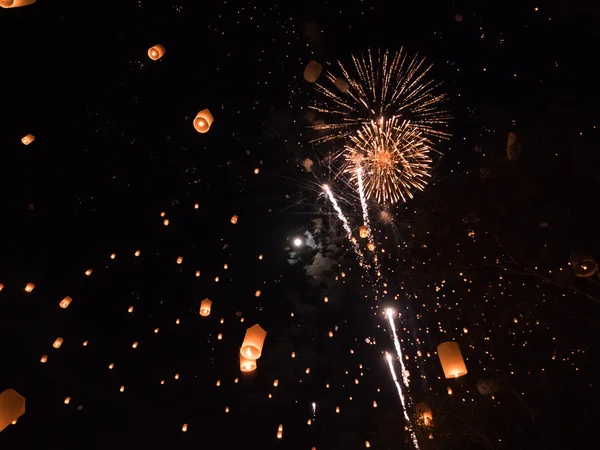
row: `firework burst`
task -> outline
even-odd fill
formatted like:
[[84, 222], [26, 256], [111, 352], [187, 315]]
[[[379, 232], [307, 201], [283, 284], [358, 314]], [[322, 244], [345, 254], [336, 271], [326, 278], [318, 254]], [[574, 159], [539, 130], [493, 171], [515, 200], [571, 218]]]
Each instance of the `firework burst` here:
[[[342, 154], [345, 160], [344, 172], [349, 174], [352, 183], [359, 188], [362, 184], [366, 197], [381, 204], [394, 204], [400, 200], [404, 201], [413, 197], [412, 193], [415, 189], [423, 190], [427, 183], [431, 161], [429, 154], [430, 148], [418, 127], [414, 127], [407, 121], [400, 122], [396, 117], [387, 120], [383, 118], [366, 124], [355, 134], [351, 134]], [[362, 172], [362, 183], [359, 183], [358, 174], [359, 167]]]
[[448, 138], [449, 134], [443, 130], [451, 117], [449, 113], [441, 107], [447, 95], [437, 93], [440, 84], [428, 78], [432, 67], [416, 56], [411, 59], [401, 50], [391, 57], [388, 51], [378, 51], [375, 57], [371, 51], [360, 57], [352, 56], [352, 64], [347, 67], [337, 61], [343, 77], [338, 77], [330, 73], [326, 73], [327, 85], [316, 83], [316, 90], [321, 96], [309, 107], [325, 116], [326, 123], [312, 126], [323, 134], [312, 142], [319, 143], [348, 138], [364, 125], [381, 117], [397, 117], [419, 131], [424, 139], [430, 142], [442, 138]]

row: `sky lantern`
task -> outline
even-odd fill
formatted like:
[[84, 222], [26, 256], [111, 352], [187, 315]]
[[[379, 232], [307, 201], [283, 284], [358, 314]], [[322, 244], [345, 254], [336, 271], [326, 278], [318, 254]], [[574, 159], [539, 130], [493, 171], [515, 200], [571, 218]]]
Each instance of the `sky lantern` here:
[[72, 298], [68, 296], [67, 296], [63, 298], [63, 299], [59, 304], [60, 307], [64, 309], [66, 309], [70, 304], [72, 300]]
[[130, 306], [128, 309], [128, 313], [133, 313], [134, 309], [134, 306]]
[[90, 276], [91, 275], [93, 271], [92, 269], [89, 269], [85, 271], [85, 275], [88, 276]]
[[116, 253], [113, 253], [109, 256], [111, 257], [109, 258], [114, 260], [116, 257]]
[[282, 439], [283, 435], [283, 426], [281, 423], [278, 427], [277, 436], [278, 439]]
[[437, 348], [437, 352], [446, 378], [457, 378], [466, 375], [468, 372], [459, 347], [457, 343], [453, 341], [449, 341], [440, 344]]
[[70, 397], [66, 397], [64, 401], [64, 404], [67, 405], [70, 403], [71, 399]]
[[255, 360], [251, 360], [244, 357], [241, 353], [241, 348], [240, 350], [240, 368], [241, 372], [252, 372], [256, 370], [257, 366], [257, 361]]
[[261, 293], [261, 290], [257, 290], [255, 293], [256, 298], [257, 297], [260, 297]]
[[183, 424], [182, 428], [182, 432], [187, 432], [188, 426], [187, 424]]
[[137, 341], [132, 344], [132, 348], [135, 349], [138, 347], [138, 343]]
[[137, 250], [134, 254], [134, 256], [138, 257], [139, 255], [140, 257], [140, 252], [141, 254], [140, 250]]
[[305, 66], [304, 75], [304, 79], [311, 83], [315, 83], [321, 74], [323, 67], [319, 62], [312, 60]]
[[33, 4], [37, 1], [35, 0], [0, 0], [0, 7], [6, 9], [25, 6]]
[[1, 292], [4, 288], [4, 284], [0, 283], [0, 290]]
[[350, 85], [345, 79], [337, 76], [334, 82], [335, 86], [342, 92], [344, 93], [348, 91], [350, 87]]
[[367, 248], [371, 251], [375, 251], [375, 244], [371, 242], [369, 242], [367, 246]]
[[57, 349], [60, 348], [63, 342], [63, 338], [59, 337], [57, 337], [53, 344], [53, 348]]
[[200, 277], [200, 272], [198, 269], [195, 274], [197, 276], [195, 277]]
[[198, 113], [196, 117], [193, 122], [193, 125], [196, 131], [200, 133], [204, 133], [208, 132], [214, 120], [213, 116], [208, 109], [204, 109]]
[[364, 238], [363, 239], [368, 237], [368, 232], [367, 227], [363, 225], [364, 226], [360, 226], [359, 231], [360, 238]]
[[28, 134], [21, 139], [21, 141], [24, 145], [28, 145], [32, 143], [35, 139], [35, 136], [31, 134]]
[[148, 56], [153, 60], [157, 60], [159, 59], [165, 54], [166, 50], [164, 46], [157, 44], [149, 49], [148, 52]]
[[177, 264], [182, 264], [183, 261], [183, 257], [181, 256], [180, 255], [177, 259]]
[[48, 356], [47, 355], [43, 355], [40, 361], [42, 363], [46, 363], [48, 359]]
[[33, 283], [27, 283], [26, 288], [25, 286], [25, 291], [29, 293], [30, 293], [34, 290], [35, 286], [35, 284]]
[[262, 353], [263, 344], [266, 337], [267, 333], [260, 325], [257, 324], [247, 329], [241, 349], [241, 353], [244, 357], [248, 359], [253, 360], [259, 359]]
[[169, 224], [169, 220], [167, 219], [166, 219], [163, 221], [163, 225], [166, 226], [170, 225]]
[[236, 224], [238, 220], [238, 216], [237, 215], [233, 215], [230, 220], [232, 224]]
[[201, 301], [200, 310], [200, 315], [205, 317], [210, 315], [212, 302], [209, 298], [205, 298], [205, 299]]
[[416, 414], [418, 418], [423, 420], [424, 425], [426, 426], [430, 425], [430, 424], [432, 420], [432, 411], [430, 407], [427, 403], [421, 402], [416, 404]]

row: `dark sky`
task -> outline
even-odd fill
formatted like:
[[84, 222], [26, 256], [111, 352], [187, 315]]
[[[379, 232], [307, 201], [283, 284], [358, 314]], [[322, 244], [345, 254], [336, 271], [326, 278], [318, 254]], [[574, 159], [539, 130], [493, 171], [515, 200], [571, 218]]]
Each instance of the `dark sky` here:
[[[524, 252], [556, 241], [548, 269], [567, 268], [571, 251], [597, 253], [598, 147], [598, 55], [600, 22], [593, 7], [582, 1], [567, 9], [559, 2], [437, 2], [361, 1], [351, 2], [193, 1], [39, 2], [25, 7], [0, 10], [1, 71], [0, 176], [3, 240], [0, 249], [0, 391], [12, 387], [27, 398], [27, 413], [0, 434], [1, 448], [40, 449], [225, 448], [359, 449], [369, 440], [375, 448], [403, 448], [402, 439], [385, 428], [403, 429], [401, 406], [381, 352], [394, 350], [384, 322], [373, 316], [373, 292], [343, 239], [340, 225], [314, 179], [301, 166], [305, 157], [317, 160], [324, 150], [313, 146], [304, 111], [316, 92], [302, 77], [305, 64], [315, 58], [328, 68], [370, 49], [403, 50], [426, 57], [449, 99], [451, 139], [439, 145], [431, 186], [409, 203], [390, 210], [398, 226], [378, 229], [391, 288], [403, 301], [405, 341], [412, 361], [419, 343], [428, 341], [433, 358], [410, 369], [412, 379], [428, 379], [411, 393], [449, 411], [437, 398], [448, 392], [434, 350], [442, 338], [423, 329], [468, 329], [496, 339], [498, 361], [542, 367], [543, 361], [512, 354], [514, 343], [504, 344], [504, 336], [519, 333], [512, 304], [490, 324], [462, 311], [444, 323], [426, 313], [456, 303], [451, 293], [441, 301], [425, 294], [432, 286], [464, 285], [432, 263], [419, 278], [403, 278], [403, 269], [418, 265], [391, 241], [425, 249], [430, 228], [442, 253], [451, 254], [459, 244], [447, 235], [449, 216], [471, 206], [492, 239], [497, 211], [486, 198], [528, 197], [522, 204], [506, 203], [506, 217], [517, 218], [504, 237]], [[533, 324], [542, 315], [598, 321], [596, 277], [591, 287], [557, 281], [544, 299], [573, 295], [575, 314], [546, 304], [526, 317]], [[475, 271], [470, 278], [481, 298], [536, 296], [526, 289], [531, 277], [550, 287], [533, 263], [505, 292], [488, 271]], [[507, 132], [517, 133], [524, 149], [522, 162], [505, 183], [474, 187], [481, 167], [504, 165]], [[238, 350], [246, 328], [259, 322], [269, 333], [255, 374], [239, 374]], [[560, 439], [543, 447], [541, 438], [513, 439], [520, 431], [503, 431], [514, 448], [551, 448], [581, 432], [563, 410], [554, 414]], [[582, 414], [590, 406], [566, 388], [589, 385], [569, 368], [569, 377], [556, 373], [543, 382], [567, 389], [556, 395]], [[326, 246], [336, 265], [311, 284], [305, 269]], [[208, 107], [216, 120], [207, 134], [196, 133], [191, 123], [196, 113]], [[564, 329], [545, 329], [550, 339], [557, 333], [571, 352], [575, 325], [564, 323]], [[473, 372], [484, 357], [458, 330]], [[290, 249], [296, 236], [316, 239], [321, 248]], [[559, 230], [556, 240], [536, 234], [542, 220]], [[214, 308], [208, 319], [198, 316], [199, 301], [210, 296]], [[158, 61], [149, 60], [147, 50], [156, 43], [165, 46], [166, 54]], [[341, 192], [348, 215], [358, 220], [359, 206]], [[591, 357], [577, 362], [592, 380], [597, 369]], [[469, 254], [494, 254], [484, 238]], [[475, 378], [458, 389], [468, 398], [474, 391]], [[469, 300], [471, 313], [479, 316], [488, 307]], [[516, 380], [509, 391], [520, 392], [533, 381]], [[546, 335], [528, 340], [547, 349]], [[66, 295], [74, 299], [68, 309], [57, 307]], [[32, 145], [21, 145], [22, 136], [36, 135]], [[278, 424], [284, 424], [284, 440], [275, 439]], [[57, 336], [65, 338], [60, 350], [51, 348]], [[22, 291], [28, 282], [36, 283], [32, 294]], [[502, 448], [497, 438], [493, 445], [462, 448]], [[322, 220], [324, 230], [316, 232], [314, 219]], [[443, 432], [435, 441], [451, 442]]]

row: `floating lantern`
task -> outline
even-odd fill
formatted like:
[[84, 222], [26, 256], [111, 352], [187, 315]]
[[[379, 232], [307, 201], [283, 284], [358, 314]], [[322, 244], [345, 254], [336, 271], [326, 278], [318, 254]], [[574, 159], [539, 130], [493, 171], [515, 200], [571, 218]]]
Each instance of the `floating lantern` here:
[[88, 276], [90, 276], [91, 275], [93, 271], [92, 269], [89, 269], [85, 271], [85, 275]]
[[282, 439], [283, 435], [283, 426], [281, 423], [278, 428], [277, 434], [277, 438], [280, 439]]
[[47, 355], [43, 355], [40, 361], [42, 363], [46, 363], [48, 359], [48, 356]]
[[360, 226], [359, 231], [360, 238], [367, 238], [368, 236], [368, 232], [367, 227], [363, 225], [364, 226]]
[[170, 225], [169, 224], [169, 220], [167, 219], [166, 219], [163, 221], [163, 225], [166, 226]]
[[4, 284], [0, 283], [0, 290], [1, 292], [4, 288]]
[[140, 250], [137, 250], [134, 254], [134, 256], [138, 257], [139, 255], [140, 257], [140, 252], [141, 254]]
[[251, 372], [257, 369], [257, 361], [255, 360], [251, 360], [244, 357], [241, 353], [242, 349], [240, 349], [240, 368], [241, 372]]
[[82, 345], [85, 347], [88, 345], [88, 341], [86, 341], [88, 340], [84, 341]]
[[196, 117], [193, 122], [193, 125], [196, 131], [200, 133], [204, 133], [208, 132], [214, 120], [213, 116], [208, 109], [204, 109], [198, 113]]
[[262, 353], [263, 344], [266, 337], [267, 333], [260, 325], [257, 324], [247, 329], [241, 349], [241, 352], [244, 357], [248, 359], [253, 360], [259, 359]]
[[125, 388], [124, 386], [121, 386], [119, 390], [121, 391], [119, 392], [124, 392]]
[[220, 380], [217, 380], [216, 385], [218, 388], [221, 384]]
[[197, 276], [195, 277], [200, 277], [200, 272], [198, 269], [195, 274]]
[[182, 431], [182, 432], [186, 432], [188, 427], [188, 426], [187, 424], [183, 424]]
[[278, 386], [278, 381], [276, 378], [273, 383], [273, 386], [276, 387]]
[[261, 290], [257, 290], [255, 293], [256, 298], [257, 297], [260, 297], [261, 293]]
[[598, 266], [595, 260], [591, 256], [575, 253], [571, 255], [570, 262], [571, 267], [574, 273], [578, 277], [586, 278], [595, 274], [598, 270]]
[[111, 257], [109, 258], [114, 260], [116, 257], [116, 253], [113, 253], [109, 256]]
[[313, 60], [306, 65], [304, 72], [304, 79], [311, 83], [315, 83], [322, 73], [323, 65]]
[[132, 345], [132, 348], [135, 349], [138, 347], [138, 342], [134, 342]]
[[369, 250], [370, 251], [375, 251], [375, 244], [371, 242], [369, 243], [368, 243], [367, 247]]
[[129, 314], [130, 313], [133, 313], [134, 309], [134, 306], [130, 306], [128, 309]]
[[468, 372], [459, 347], [457, 343], [453, 341], [449, 341], [441, 344], [437, 347], [437, 352], [446, 378], [457, 378], [466, 375]]
[[112, 370], [114, 367], [114, 363], [112, 363], [108, 366], [109, 370]]
[[182, 264], [183, 261], [183, 257], [181, 256], [180, 255], [177, 259], [177, 264]]
[[[35, 0], [0, 0], [0, 7], [6, 9], [25, 6], [33, 4], [37, 1]], [[1, 432], [1, 427], [0, 430]]]
[[416, 414], [418, 418], [423, 420], [424, 425], [427, 426], [431, 423], [432, 419], [432, 411], [430, 407], [427, 403], [421, 402], [416, 404]]
[[222, 340], [223, 336], [222, 333], [219, 333], [217, 337], [218, 340]]
[[53, 348], [57, 349], [60, 348], [63, 342], [63, 338], [59, 337], [57, 337], [53, 344]]
[[72, 298], [68, 296], [67, 296], [63, 298], [63, 299], [59, 304], [60, 307], [64, 309], [66, 309], [70, 304], [72, 300]]
[[258, 259], [261, 260], [263, 259], [263, 255], [261, 254], [259, 254]]
[[341, 92], [345, 93], [349, 90], [350, 86], [350, 85], [344, 78], [336, 77], [334, 84]]
[[238, 216], [237, 215], [233, 215], [230, 220], [232, 224], [236, 224], [238, 220]]
[[30, 293], [34, 290], [35, 286], [35, 284], [33, 283], [27, 283], [26, 288], [25, 286], [25, 291], [29, 293]]
[[35, 139], [35, 138], [32, 134], [28, 134], [21, 139], [21, 141], [24, 145], [28, 145], [32, 143]]
[[148, 56], [153, 60], [157, 60], [159, 59], [165, 54], [166, 50], [162, 45], [157, 44], [149, 49], [148, 52]]
[[66, 397], [64, 401], [64, 404], [67, 405], [70, 403], [71, 399], [70, 397]]
[[201, 301], [200, 311], [200, 315], [205, 317], [210, 315], [212, 302], [210, 299], [206, 298], [205, 299]]
[[224, 270], [227, 270], [228, 269], [228, 265], [226, 262], [224, 265]]
[[194, 209], [198, 209], [199, 208], [199, 204], [197, 203], [194, 204]]

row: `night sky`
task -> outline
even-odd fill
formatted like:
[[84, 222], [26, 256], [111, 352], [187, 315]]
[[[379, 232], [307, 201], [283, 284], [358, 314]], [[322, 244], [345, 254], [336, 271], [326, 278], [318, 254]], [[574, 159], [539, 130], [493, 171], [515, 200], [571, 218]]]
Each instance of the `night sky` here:
[[[598, 414], [600, 283], [595, 258], [600, 258], [596, 207], [600, 201], [599, 112], [600, 9], [592, 0], [523, 2], [281, 1], [181, 1], [58, 2], [39, 0], [35, 4], [0, 10], [1, 72], [0, 175], [3, 241], [0, 247], [0, 392], [11, 388], [26, 398], [26, 413], [0, 433], [1, 449], [247, 449], [415, 449], [413, 433], [421, 450], [588, 448]], [[431, 177], [426, 188], [408, 201], [389, 206], [370, 200], [368, 212], [376, 250], [358, 237], [363, 220], [359, 195], [343, 176], [337, 176], [331, 157], [344, 143], [316, 144], [315, 121], [328, 119], [308, 112], [319, 95], [302, 73], [312, 59], [325, 67], [318, 83], [354, 55], [400, 50], [426, 59], [452, 117], [443, 129], [452, 137], [433, 142]], [[239, 350], [247, 329], [258, 323], [268, 332], [255, 372], [240, 373]], [[469, 374], [446, 380], [435, 348], [446, 340], [458, 342]], [[401, 403], [385, 354], [391, 354], [400, 383], [403, 378], [385, 308], [391, 308], [410, 381]], [[357, 258], [336, 211], [321, 186], [330, 185], [367, 259]], [[198, 133], [192, 124], [197, 113], [207, 107], [215, 118], [208, 133]], [[509, 132], [518, 137], [519, 158], [510, 159], [506, 149]], [[433, 422], [425, 423], [414, 411], [419, 402], [430, 406]], [[147, 49], [160, 43], [167, 50], [159, 60], [150, 60]], [[199, 316], [201, 299], [213, 300], [209, 317]], [[28, 146], [20, 141], [28, 133], [36, 137]], [[58, 305], [67, 295], [73, 299], [66, 309]]]

